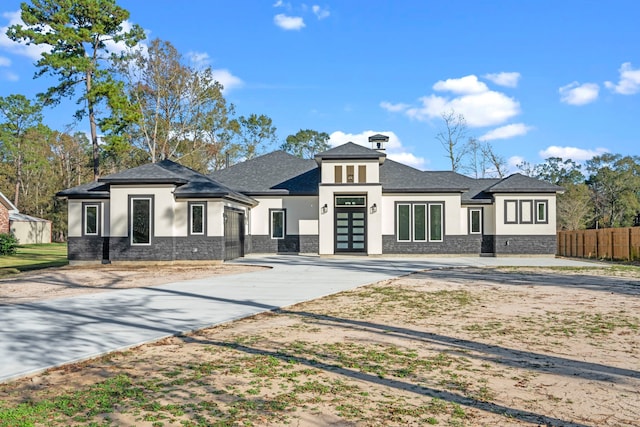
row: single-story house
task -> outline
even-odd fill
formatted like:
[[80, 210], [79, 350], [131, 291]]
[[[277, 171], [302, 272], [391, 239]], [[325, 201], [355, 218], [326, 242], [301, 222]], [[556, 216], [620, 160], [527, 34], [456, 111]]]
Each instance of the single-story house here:
[[449, 171], [421, 171], [387, 158], [383, 147], [389, 137], [375, 135], [370, 137], [371, 149], [349, 142], [316, 155], [314, 159], [302, 159], [279, 150], [229, 167], [206, 176], [168, 160], [141, 166], [103, 177], [98, 181], [61, 191], [57, 195], [68, 199], [68, 253], [70, 261], [189, 260], [228, 260], [250, 253], [309, 253], [323, 255], [351, 254], [370, 255], [404, 254], [529, 255], [554, 255], [556, 248], [556, 196], [561, 187], [518, 174], [501, 179], [474, 179]]
[[20, 213], [13, 203], [10, 201], [0, 191], [0, 233], [10, 233], [14, 235], [20, 244], [51, 243], [51, 231], [52, 233], [51, 221]]

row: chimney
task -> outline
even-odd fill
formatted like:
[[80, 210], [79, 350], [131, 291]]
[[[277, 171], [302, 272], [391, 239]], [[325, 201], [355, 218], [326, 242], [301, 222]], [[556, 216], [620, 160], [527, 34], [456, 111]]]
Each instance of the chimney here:
[[371, 144], [371, 148], [380, 152], [384, 152], [385, 150], [385, 143], [389, 142], [389, 137], [385, 135], [380, 134], [376, 134], [369, 137], [368, 139]]

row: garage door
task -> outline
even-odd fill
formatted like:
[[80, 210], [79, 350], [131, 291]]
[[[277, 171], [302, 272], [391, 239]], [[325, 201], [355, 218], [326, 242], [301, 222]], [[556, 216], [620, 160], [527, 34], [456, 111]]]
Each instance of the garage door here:
[[225, 246], [225, 253], [224, 260], [229, 260], [244, 256], [244, 213], [241, 211], [225, 207], [224, 214], [225, 228], [224, 226]]

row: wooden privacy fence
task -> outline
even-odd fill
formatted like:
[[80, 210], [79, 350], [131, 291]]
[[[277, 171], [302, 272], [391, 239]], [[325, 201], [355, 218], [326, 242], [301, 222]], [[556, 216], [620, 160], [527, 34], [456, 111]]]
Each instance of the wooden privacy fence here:
[[557, 254], [561, 256], [617, 260], [636, 261], [640, 260], [640, 227], [630, 227], [626, 228], [612, 228], [583, 230], [567, 231], [559, 231], [557, 241]]

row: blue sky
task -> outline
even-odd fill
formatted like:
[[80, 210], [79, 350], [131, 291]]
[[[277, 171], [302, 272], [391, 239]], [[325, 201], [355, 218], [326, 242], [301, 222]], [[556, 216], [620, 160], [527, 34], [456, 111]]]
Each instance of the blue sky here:
[[[536, 164], [553, 155], [582, 162], [604, 152], [640, 156], [640, 4], [636, 1], [511, 0], [497, 1], [360, 0], [323, 2], [224, 0], [208, 1], [144, 0], [120, 0], [118, 4], [131, 12], [130, 22], [142, 25], [150, 37], [171, 41], [195, 66], [210, 65], [225, 86], [225, 95], [236, 107], [238, 114], [265, 114], [273, 119], [280, 142], [301, 128], [328, 132], [334, 145], [351, 140], [365, 145], [370, 133], [385, 133], [392, 137], [387, 149], [388, 157], [421, 169], [440, 170], [450, 167], [436, 136], [442, 128], [441, 112], [453, 109], [465, 116], [471, 135], [489, 142], [513, 166], [523, 160]], [[47, 79], [33, 79], [35, 50], [14, 44], [1, 35], [0, 40], [0, 97], [19, 92], [31, 97], [47, 88]], [[71, 122], [75, 105], [71, 102], [45, 112], [47, 123], [58, 129]], [[3, 0], [0, 4], [0, 30], [17, 21], [20, 0]], [[78, 130], [86, 130], [87, 124], [80, 124]]]

